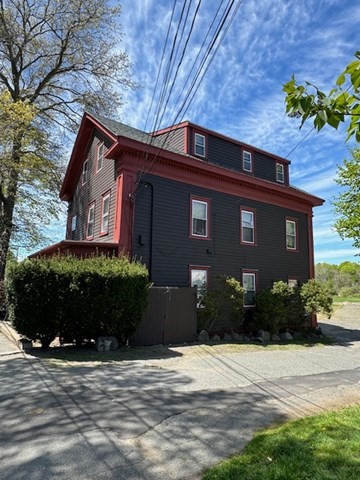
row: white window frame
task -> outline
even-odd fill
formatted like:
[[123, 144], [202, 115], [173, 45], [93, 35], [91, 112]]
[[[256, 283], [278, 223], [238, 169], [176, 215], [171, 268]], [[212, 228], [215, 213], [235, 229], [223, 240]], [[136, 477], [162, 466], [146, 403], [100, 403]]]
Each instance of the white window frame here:
[[[205, 136], [198, 133], [195, 133], [194, 138], [194, 151], [195, 155], [203, 157], [205, 157], [206, 153], [206, 141]], [[199, 150], [200, 148], [200, 152]]]
[[96, 168], [96, 172], [99, 172], [103, 167], [104, 157], [105, 149], [104, 142], [100, 142], [97, 146], [97, 155]]
[[[249, 244], [250, 245], [254, 245], [255, 243], [255, 212], [252, 210], [247, 209], [242, 207], [241, 212], [241, 243]], [[250, 214], [252, 218], [252, 225], [251, 227], [247, 226], [244, 225], [244, 220], [243, 216], [244, 212], [246, 214]], [[252, 240], [250, 241], [244, 239], [244, 228], [251, 229], [252, 231]]]
[[72, 240], [75, 238], [73, 238], [76, 231], [77, 223], [77, 215], [73, 215], [71, 219], [71, 238]]
[[246, 295], [247, 291], [252, 292], [253, 292], [253, 298], [255, 298], [256, 292], [256, 273], [254, 272], [243, 272], [242, 275], [242, 282], [243, 288], [247, 289], [246, 288], [246, 280], [244, 280], [248, 277], [254, 279], [252, 280], [253, 286], [253, 290], [246, 290], [246, 292], [244, 296], [244, 307], [254, 307], [255, 305], [255, 301], [252, 303], [247, 304], [246, 301]]
[[[276, 178], [277, 182], [282, 183], [286, 182], [285, 181], [285, 172], [284, 165], [280, 163], [277, 163], [276, 166]], [[280, 169], [281, 171], [278, 170]]]
[[91, 240], [94, 236], [95, 215], [95, 202], [94, 202], [89, 205], [87, 219], [86, 238]]
[[[202, 303], [201, 302], [204, 295], [207, 291], [208, 287], [208, 267], [194, 266], [190, 266], [190, 283], [191, 287], [197, 286], [197, 308], [199, 308], [203, 307]], [[204, 274], [204, 280], [203, 284], [199, 287], [197, 279], [193, 277], [195, 277], [195, 275], [199, 275], [200, 274]]]
[[[209, 238], [209, 223], [208, 219], [209, 205], [209, 201], [205, 199], [203, 199], [191, 198], [191, 237], [200, 238], [206, 239]], [[195, 203], [205, 205], [205, 218], [200, 218], [197, 220], [205, 221], [205, 234], [197, 233], [196, 234], [194, 226], [194, 222], [197, 218], [194, 215], [194, 207]]]
[[[297, 243], [297, 221], [295, 220], [290, 219], [286, 219], [286, 249], [292, 251], [296, 251], [298, 246]], [[294, 233], [288, 233], [288, 225], [290, 225], [290, 224], [294, 226]], [[288, 240], [289, 238], [293, 238], [293, 246], [289, 245], [289, 241]]]
[[85, 185], [87, 183], [88, 179], [89, 166], [89, 162], [88, 159], [86, 159], [83, 164], [82, 175], [82, 185]]
[[292, 288], [297, 288], [299, 284], [299, 283], [298, 279], [292, 278], [288, 278], [288, 286]]
[[[110, 205], [110, 192], [107, 193], [102, 196], [102, 202], [101, 223], [101, 235], [105, 235], [108, 234], [109, 228]], [[107, 208], [105, 211], [105, 206], [107, 200]]]
[[[243, 171], [250, 172], [254, 171], [253, 170], [252, 157], [252, 153], [248, 151], [244, 150], [243, 151], [242, 155], [243, 159]], [[249, 164], [249, 168], [246, 168], [246, 164]], [[248, 156], [248, 158], [244, 158], [247, 156]]]

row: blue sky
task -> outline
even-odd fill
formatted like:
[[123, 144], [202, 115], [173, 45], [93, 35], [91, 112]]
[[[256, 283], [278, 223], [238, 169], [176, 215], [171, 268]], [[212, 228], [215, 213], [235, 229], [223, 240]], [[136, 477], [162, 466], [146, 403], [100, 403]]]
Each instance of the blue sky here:
[[[312, 129], [310, 121], [299, 131], [299, 120], [286, 118], [282, 86], [294, 73], [299, 81], [309, 80], [328, 92], [337, 77], [360, 47], [360, 5], [352, 0], [243, 0], [235, 18], [214, 57], [187, 111], [181, 117], [176, 117], [183, 95], [182, 88], [210, 25], [221, 2], [213, 0], [203, 0], [162, 121], [156, 127], [168, 126], [176, 121], [187, 120], [287, 158], [291, 161], [290, 179], [292, 184], [326, 200], [324, 206], [316, 208], [314, 218], [315, 262], [340, 263], [347, 260], [359, 261], [351, 241], [343, 241], [331, 228], [334, 217], [332, 200], [340, 190], [334, 182], [337, 166], [349, 155], [348, 150], [352, 143], [345, 143], [344, 127], [337, 131], [328, 126], [318, 134], [314, 131], [304, 140], [305, 135]], [[121, 21], [124, 33], [123, 44], [133, 63], [134, 80], [140, 85], [136, 91], [126, 93], [124, 106], [120, 120], [132, 126], [149, 131], [154, 127], [155, 109], [160, 103], [156, 95], [146, 123], [151, 102], [174, 0], [123, 0]], [[172, 39], [178, 23], [183, 1], [177, 0], [170, 35]], [[189, 11], [191, 19], [197, 1]], [[168, 48], [165, 58], [170, 57]], [[160, 77], [160, 86], [164, 77]], [[289, 154], [300, 141], [299, 145]]]

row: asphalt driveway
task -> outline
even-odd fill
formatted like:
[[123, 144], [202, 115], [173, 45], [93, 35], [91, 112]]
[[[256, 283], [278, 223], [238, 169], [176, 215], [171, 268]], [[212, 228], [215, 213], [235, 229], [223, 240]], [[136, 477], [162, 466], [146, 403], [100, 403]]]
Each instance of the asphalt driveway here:
[[0, 479], [24, 480], [75, 479], [116, 480], [191, 479], [200, 478], [202, 469], [239, 450], [250, 440], [255, 430], [276, 421], [319, 412], [329, 408], [360, 401], [360, 304], [340, 307], [332, 320], [324, 322], [323, 329], [338, 338], [334, 345], [304, 348], [285, 351], [266, 351], [243, 353], [213, 353], [209, 346], [181, 347], [172, 349], [172, 356], [118, 362], [53, 365], [40, 358], [15, 354], [0, 356], [0, 395]]

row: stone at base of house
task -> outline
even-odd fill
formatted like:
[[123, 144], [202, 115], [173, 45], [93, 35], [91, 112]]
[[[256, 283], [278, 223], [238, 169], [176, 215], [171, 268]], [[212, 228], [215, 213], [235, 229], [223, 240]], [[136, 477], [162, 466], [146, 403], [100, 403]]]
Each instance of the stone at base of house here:
[[272, 334], [271, 336], [271, 340], [275, 342], [281, 341], [280, 340], [280, 336], [277, 334]]
[[24, 338], [22, 338], [18, 340], [18, 345], [20, 349], [26, 352], [32, 349], [33, 345], [32, 341]]
[[260, 338], [265, 342], [271, 341], [270, 340], [270, 333], [268, 331], [260, 330], [259, 330], [258, 334], [258, 338]]
[[280, 333], [280, 339], [283, 340], [293, 340], [293, 336], [288, 332], [282, 332], [284, 333]]
[[104, 352], [113, 351], [117, 349], [118, 347], [118, 342], [115, 336], [101, 336], [103, 337], [98, 337], [96, 341], [96, 350], [99, 352]]
[[232, 332], [231, 337], [233, 338], [231, 339], [237, 341], [241, 341], [243, 340], [243, 336], [242, 336], [239, 334], [235, 332]]
[[225, 333], [223, 339], [225, 341], [230, 341], [232, 340], [232, 336], [229, 334]]
[[203, 330], [198, 334], [198, 341], [202, 343], [205, 342], [207, 342], [209, 339], [209, 335], [207, 331]]
[[294, 340], [298, 340], [303, 338], [303, 335], [300, 333], [296, 331], [292, 334]]
[[216, 341], [220, 341], [221, 339], [219, 335], [214, 335], [211, 339], [211, 340]]

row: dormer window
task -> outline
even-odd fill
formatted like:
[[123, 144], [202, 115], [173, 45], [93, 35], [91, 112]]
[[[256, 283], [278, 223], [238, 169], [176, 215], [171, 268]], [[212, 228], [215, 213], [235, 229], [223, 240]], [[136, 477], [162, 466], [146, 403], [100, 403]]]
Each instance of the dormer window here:
[[205, 157], [205, 136], [197, 133], [195, 133], [195, 148], [194, 146], [195, 155], [203, 157]]
[[251, 152], [245, 151], [244, 149], [243, 154], [243, 170], [247, 172], [252, 172], [252, 156]]
[[276, 181], [282, 183], [284, 183], [284, 177], [285, 179], [284, 172], [284, 166], [283, 164], [277, 163], [276, 166]]

